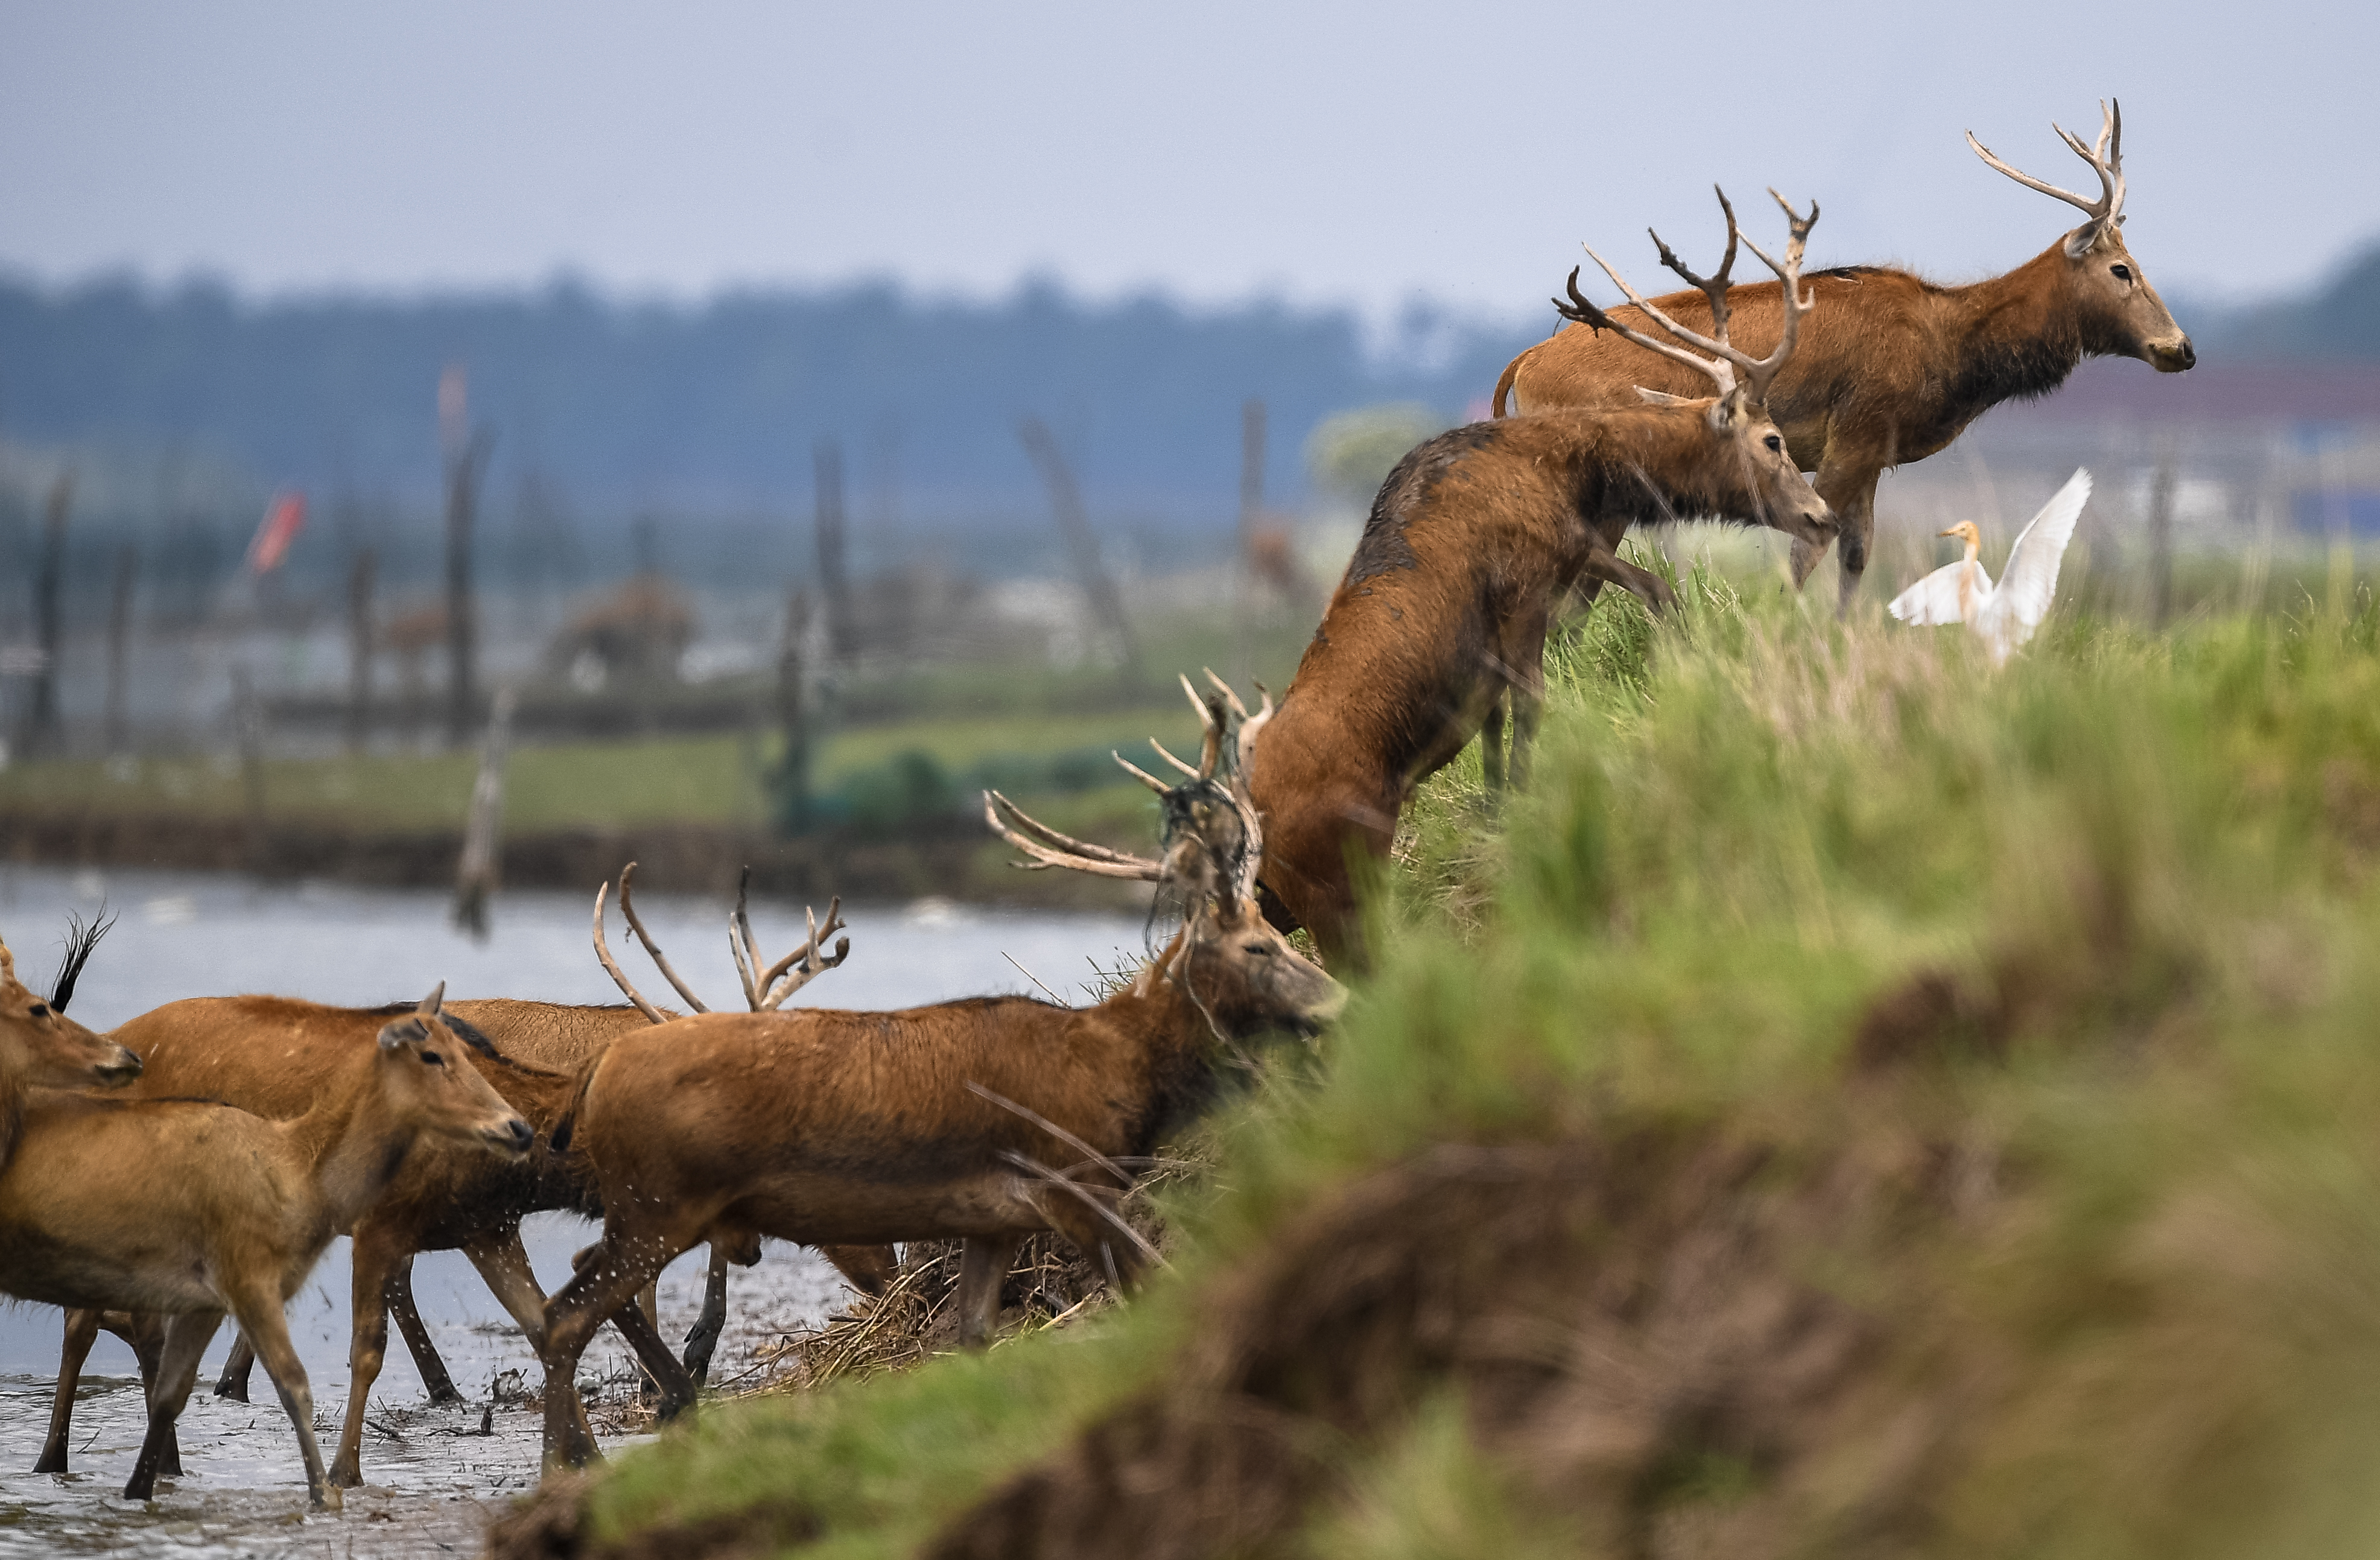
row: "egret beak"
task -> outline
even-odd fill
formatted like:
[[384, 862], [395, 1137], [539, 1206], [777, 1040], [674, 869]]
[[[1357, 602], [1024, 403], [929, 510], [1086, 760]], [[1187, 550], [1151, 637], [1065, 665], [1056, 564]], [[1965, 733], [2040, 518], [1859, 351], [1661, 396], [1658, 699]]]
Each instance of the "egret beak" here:
[[1938, 532], [1937, 536], [1944, 538], [1952, 538], [1961, 535], [1959, 528], [1954, 526]]

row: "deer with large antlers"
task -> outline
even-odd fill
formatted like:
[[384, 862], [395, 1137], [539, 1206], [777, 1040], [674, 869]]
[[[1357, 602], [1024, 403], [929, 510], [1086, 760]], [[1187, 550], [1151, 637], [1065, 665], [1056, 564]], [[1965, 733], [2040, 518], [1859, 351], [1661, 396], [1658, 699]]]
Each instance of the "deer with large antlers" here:
[[[1345, 994], [1265, 924], [1251, 897], [1264, 844], [1245, 781], [1246, 756], [1272, 716], [1271, 704], [1226, 731], [1238, 701], [1219, 695], [1200, 705], [1208, 733], [1203, 762], [1180, 784], [1160, 789], [1168, 831], [1162, 857], [1141, 857], [1077, 841], [1028, 818], [995, 792], [985, 794], [989, 821], [1036, 864], [1172, 887], [1189, 900], [1184, 927], [1127, 988], [1081, 1010], [1024, 996], [978, 998], [892, 1012], [799, 1011], [698, 1014], [617, 1042], [589, 1074], [571, 1133], [595, 1164], [606, 1210], [603, 1240], [548, 1306], [543, 1335], [548, 1465], [586, 1461], [596, 1450], [571, 1384], [587, 1338], [674, 1257], [722, 1227], [814, 1243], [958, 1239], [965, 1242], [958, 1300], [962, 1340], [980, 1344], [995, 1322], [1001, 1280], [1024, 1236], [1053, 1227], [1123, 1279], [1151, 1255], [1114, 1208], [1132, 1170], [1221, 1091], [1245, 1041], [1271, 1032], [1312, 1033], [1336, 1014]], [[682, 1376], [662, 1385], [666, 1408], [691, 1403], [692, 1384]]]
[[338, 1507], [313, 1433], [311, 1391], [286, 1327], [284, 1308], [334, 1236], [351, 1225], [400, 1172], [417, 1140], [427, 1136], [519, 1156], [531, 1143], [531, 1128], [468, 1065], [433, 991], [411, 1014], [390, 1022], [321, 1082], [310, 1110], [278, 1123], [213, 1102], [54, 1093], [27, 1105], [16, 1155], [0, 1173], [0, 1293], [67, 1307], [168, 1314], [150, 1403], [148, 1434], [124, 1493], [134, 1500], [151, 1497], [202, 1353], [228, 1312], [265, 1364], [298, 1437], [312, 1506]]
[[[1667, 304], [1652, 305], [1597, 257], [1663, 340], [1599, 308], [1571, 286], [1577, 319], [1621, 334], [1677, 370], [1702, 376], [1699, 396], [1664, 394], [1615, 408], [1567, 409], [1470, 425], [1436, 437], [1409, 453], [1382, 486], [1354, 556], [1252, 767], [1251, 787], [1269, 840], [1263, 880], [1276, 925], [1304, 925], [1332, 955], [1355, 948], [1350, 855], [1384, 857], [1413, 789], [1480, 735], [1491, 790], [1523, 776], [1541, 700], [1543, 643], [1557, 607], [1582, 582], [1618, 584], [1662, 609], [1671, 596], [1661, 577], [1621, 560], [1617, 550], [1629, 526], [1692, 515], [1770, 526], [1815, 547], [1833, 536], [1834, 516], [1792, 463], [1765, 398], [1793, 359], [1811, 302], [1799, 288], [1801, 262], [1817, 207], [1803, 218], [1781, 199], [1790, 232], [1781, 260], [1744, 240], [1723, 193], [1729, 242], [1717, 275], [1698, 277], [1655, 235], [1662, 263], [1694, 284], [1706, 303], [1707, 331], [1687, 328]], [[1758, 357], [1733, 343], [1729, 278], [1741, 244], [1781, 278], [1782, 330]], [[1508, 705], [1512, 731], [1509, 768], [1503, 746]]]
[[[2088, 219], [2021, 268], [1966, 286], [1943, 287], [1895, 268], [1853, 265], [1812, 272], [1807, 284], [1823, 308], [1769, 391], [1768, 404], [1794, 457], [1841, 521], [1841, 604], [1852, 600], [1867, 563], [1876, 483], [1883, 470], [1940, 452], [1992, 405], [2047, 394], [2087, 357], [2139, 358], [2162, 372], [2183, 372], [2197, 361], [2193, 347], [2125, 244], [2120, 108], [2109, 103], [2094, 143], [2058, 127], [2062, 141], [2089, 165], [2100, 187], [2096, 196], [2079, 195], [2026, 175], [1992, 154], [1970, 131], [1967, 141], [1986, 164], [2022, 185], [2078, 208]], [[1606, 337], [1597, 329], [1566, 328], [1512, 360], [1495, 389], [1495, 413], [1629, 405], [1644, 392], [1685, 393], [1695, 383], [1684, 367], [1645, 355], [1640, 336]], [[1735, 287], [1724, 299], [1746, 340], [1775, 339], [1784, 329], [1783, 289], [1768, 283]], [[1659, 309], [1693, 326], [1710, 319], [1715, 302], [1692, 290], [1651, 300]], [[1795, 580], [1804, 582], [1824, 550], [1824, 539], [1795, 538]], [[1598, 323], [1556, 300], [1565, 320]], [[1641, 320], [1642, 301], [1613, 315]]]

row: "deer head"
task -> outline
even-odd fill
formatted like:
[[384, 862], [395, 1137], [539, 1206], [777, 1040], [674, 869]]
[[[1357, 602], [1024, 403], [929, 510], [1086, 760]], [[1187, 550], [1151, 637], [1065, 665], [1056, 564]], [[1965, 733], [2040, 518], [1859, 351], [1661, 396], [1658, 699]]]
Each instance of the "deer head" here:
[[1245, 779], [1256, 742], [1275, 711], [1268, 694], [1253, 716], [1231, 689], [1208, 671], [1215, 693], [1202, 697], [1185, 676], [1181, 682], [1205, 730], [1201, 764], [1193, 767], [1151, 740], [1159, 755], [1186, 778], [1172, 786], [1115, 756], [1117, 763], [1157, 793], [1163, 808], [1165, 850], [1161, 860], [1136, 856], [1073, 839], [1033, 820], [997, 791], [985, 792], [986, 817], [993, 830], [1033, 859], [1019, 865], [1036, 870], [1053, 866], [1172, 886], [1192, 901], [1183, 932], [1142, 972], [1134, 992], [1145, 996], [1158, 981], [1170, 981], [1189, 993], [1211, 1022], [1231, 1037], [1281, 1030], [1310, 1035], [1328, 1024], [1345, 1004], [1345, 988], [1296, 951], [1267, 923], [1254, 897], [1262, 858], [1262, 828]]
[[531, 1128], [463, 1058], [464, 1045], [441, 1019], [443, 982], [417, 1006], [415, 1013], [383, 1026], [378, 1037], [381, 1098], [394, 1118], [433, 1136], [480, 1144], [508, 1155], [525, 1154], [534, 1138]]
[[78, 926], [53, 997], [44, 1000], [19, 981], [9, 949], [0, 943], [0, 1088], [11, 1083], [59, 1087], [123, 1083], [140, 1075], [142, 1064], [138, 1055], [67, 1017], [63, 1010], [83, 959], [106, 925], [87, 933]]
[[2068, 264], [2070, 292], [2082, 319], [2088, 351], [2135, 357], [2165, 372], [2181, 372], [2195, 365], [2195, 350], [2129, 250], [2122, 233], [2125, 182], [2121, 166], [2119, 103], [2103, 103], [2103, 127], [2095, 143], [2087, 145], [2078, 136], [2052, 124], [2067, 146], [2090, 165], [2102, 187], [2098, 198], [2087, 198], [2032, 177], [1995, 156], [1970, 130], [1967, 143], [1985, 163], [2023, 186], [2079, 208], [2090, 219], [2068, 234], [2059, 248]]
[[[1591, 247], [1585, 251], [1635, 307], [1675, 340], [1663, 341], [1616, 320], [1579, 292], [1575, 267], [1568, 282], [1569, 301], [1553, 300], [1562, 316], [1598, 330], [1611, 329], [1627, 340], [1694, 369], [1712, 380], [1716, 393], [1706, 403], [1639, 391], [1654, 404], [1702, 406], [1711, 436], [1727, 445], [1752, 502], [1746, 506], [1773, 526], [1818, 548], [1835, 534], [1835, 516], [1798, 469], [1767, 405], [1767, 392], [1797, 345], [1801, 321], [1816, 301], [1802, 293], [1801, 275], [1806, 239], [1819, 214], [1815, 201], [1805, 219], [1772, 188], [1769, 192], [1789, 218], [1789, 237], [1781, 264], [1742, 236], [1730, 202], [1714, 187], [1727, 224], [1727, 244], [1720, 267], [1712, 277], [1698, 276], [1649, 228], [1662, 264], [1706, 295], [1713, 316], [1708, 336], [1687, 330], [1645, 297]], [[1756, 359], [1730, 341], [1731, 271], [1741, 246], [1751, 249], [1782, 283], [1780, 335], [1767, 357]]]

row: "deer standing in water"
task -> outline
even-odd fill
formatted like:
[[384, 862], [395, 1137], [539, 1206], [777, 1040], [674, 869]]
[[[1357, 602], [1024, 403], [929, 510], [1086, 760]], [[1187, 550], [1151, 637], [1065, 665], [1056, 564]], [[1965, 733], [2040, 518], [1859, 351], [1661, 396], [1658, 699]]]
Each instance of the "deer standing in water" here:
[[[534, 1346], [546, 1299], [522, 1244], [519, 1223], [528, 1213], [555, 1210], [601, 1216], [584, 1164], [540, 1146], [516, 1162], [432, 1142], [423, 1145], [352, 1230], [350, 1397], [329, 1476], [334, 1486], [358, 1485], [364, 1413], [384, 1360], [391, 1315], [410, 1345], [433, 1402], [460, 1400], [413, 1303], [409, 1272], [416, 1252], [461, 1249]], [[286, 998], [253, 996], [184, 999], [144, 1013], [114, 1032], [147, 1062], [140, 1094], [214, 1098], [274, 1120], [303, 1114], [329, 1074], [402, 1009], [346, 1009]], [[575, 1092], [578, 1071], [617, 1036], [646, 1028], [648, 1016], [631, 1008], [489, 999], [447, 1003], [441, 1016], [468, 1048], [465, 1059], [542, 1133], [563, 1114]], [[69, 1310], [50, 1428], [36, 1472], [66, 1472], [75, 1390], [83, 1361], [103, 1325], [128, 1338], [147, 1370], [158, 1335], [156, 1319]], [[831, 1252], [827, 1253], [865, 1293], [880, 1291], [894, 1271], [890, 1252]], [[245, 1400], [252, 1353], [245, 1338], [236, 1345], [217, 1392]], [[649, 1310], [617, 1319], [625, 1336], [646, 1326]], [[160, 1471], [175, 1472], [176, 1449], [168, 1440]], [[705, 1311], [713, 1336], [719, 1322]]]
[[[2059, 386], [2085, 357], [2139, 358], [2165, 374], [2188, 370], [2197, 361], [2193, 347], [2125, 244], [2119, 107], [2107, 104], [2095, 144], [2058, 128], [2063, 141], [2089, 164], [2101, 187], [2096, 198], [2075, 194], [2030, 176], [1997, 158], [1969, 133], [1969, 144], [1988, 165], [2024, 186], [2080, 209], [2089, 219], [2021, 268], [1967, 286], [1941, 287], [1897, 268], [1857, 265], [1815, 272], [1808, 283], [1824, 308], [1790, 367], [1776, 377], [1768, 405], [1798, 464], [1841, 521], [1840, 603], [1847, 609], [1866, 569], [1876, 482], [1885, 469], [1938, 453], [1994, 405], [2042, 396]], [[1495, 389], [1495, 413], [1630, 405], [1643, 389], [1685, 393], [1694, 376], [1591, 329], [1566, 328], [1512, 360]], [[1768, 339], [1780, 330], [1780, 287], [1767, 283], [1737, 287], [1725, 297], [1747, 340]], [[1660, 310], [1693, 326], [1708, 320], [1711, 304], [1692, 291], [1652, 300]], [[1804, 582], [1824, 550], [1823, 538], [1795, 538], [1792, 563], [1797, 583]], [[1557, 300], [1566, 320], [1597, 323]], [[1612, 315], [1641, 321], [1638, 310], [1616, 309]]]
[[[693, 1016], [617, 1042], [589, 1071], [570, 1131], [595, 1165], [606, 1209], [604, 1237], [546, 1308], [545, 1452], [550, 1466], [586, 1462], [596, 1450], [573, 1385], [578, 1358], [592, 1332], [677, 1254], [722, 1227], [802, 1241], [863, 1243], [958, 1238], [965, 1242], [957, 1304], [963, 1342], [980, 1343], [995, 1322], [1001, 1280], [1025, 1235], [1051, 1227], [1124, 1275], [1134, 1270], [1136, 1240], [1113, 1212], [1114, 1189], [1075, 1179], [1144, 1156], [1220, 1092], [1238, 1040], [1274, 1031], [1313, 1032], [1337, 1012], [1344, 992], [1268, 926], [1251, 899], [1263, 838], [1240, 774], [1272, 707], [1245, 720], [1230, 742], [1221, 699], [1206, 706], [1205, 763], [1179, 786], [1139, 776], [1163, 794], [1169, 828], [1164, 859], [1148, 860], [1071, 840], [1027, 818], [993, 792], [985, 800], [994, 828], [1039, 864], [1177, 887], [1192, 901], [1184, 928], [1128, 988], [1083, 1010], [1021, 996], [973, 998], [893, 1012], [805, 1011]], [[682, 1376], [663, 1384], [665, 1415], [691, 1404], [692, 1385]]]
[[341, 1496], [328, 1480], [313, 1431], [310, 1387], [287, 1332], [284, 1308], [335, 1235], [351, 1225], [394, 1180], [419, 1138], [442, 1138], [517, 1156], [528, 1152], [532, 1130], [461, 1058], [461, 1043], [440, 1017], [436, 990], [410, 1016], [391, 1022], [322, 1082], [311, 1110], [278, 1123], [216, 1103], [53, 1094], [28, 1102], [17, 1154], [0, 1176], [0, 1292], [59, 1306], [168, 1314], [156, 1377], [149, 1392], [149, 1432], [124, 1495], [149, 1499], [203, 1351], [228, 1312], [263, 1360], [298, 1436], [312, 1506], [334, 1510]]
[[[1276, 925], [1307, 926], [1328, 954], [1355, 950], [1351, 854], [1385, 857], [1401, 811], [1417, 785], [1480, 735], [1490, 789], [1505, 784], [1504, 728], [1508, 703], [1512, 721], [1511, 780], [1522, 779], [1543, 692], [1543, 643], [1557, 607], [1582, 580], [1622, 585], [1659, 611], [1671, 598], [1661, 577], [1622, 561], [1616, 550], [1629, 526], [1698, 514], [1773, 526], [1815, 546], [1833, 536], [1834, 515], [1796, 467], [1767, 404], [1772, 386], [1795, 356], [1803, 320], [1814, 305], [1799, 289], [1801, 260], [1817, 210], [1803, 219], [1779, 197], [1791, 226], [1782, 261], [1744, 241], [1723, 193], [1729, 243], [1716, 276], [1697, 277], [1655, 236], [1663, 263], [1694, 284], [1708, 303], [1706, 336], [1644, 300], [1607, 263], [1604, 268], [1669, 340], [1645, 334], [1576, 296], [1577, 315], [1704, 379], [1698, 399], [1665, 394], [1623, 407], [1557, 410], [1461, 427], [1422, 443], [1399, 464], [1378, 493], [1359, 544], [1253, 765], [1249, 784], [1269, 841], [1263, 877]], [[1766, 357], [1755, 357], [1730, 341], [1730, 278], [1741, 242], [1781, 278], [1782, 327]]]

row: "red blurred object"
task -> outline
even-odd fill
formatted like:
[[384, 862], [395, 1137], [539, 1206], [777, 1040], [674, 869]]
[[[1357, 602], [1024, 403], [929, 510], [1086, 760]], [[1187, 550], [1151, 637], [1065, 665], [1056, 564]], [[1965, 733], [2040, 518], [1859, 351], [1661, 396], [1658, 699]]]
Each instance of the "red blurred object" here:
[[247, 562], [252, 574], [260, 576], [281, 565], [294, 538], [302, 528], [306, 518], [306, 502], [303, 493], [292, 491], [277, 495], [268, 506], [265, 515], [248, 549]]

